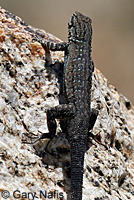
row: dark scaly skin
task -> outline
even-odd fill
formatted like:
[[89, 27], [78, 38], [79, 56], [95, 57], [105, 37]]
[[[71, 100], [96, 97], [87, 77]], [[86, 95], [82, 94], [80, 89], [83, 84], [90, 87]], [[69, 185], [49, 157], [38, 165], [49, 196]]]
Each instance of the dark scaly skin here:
[[65, 83], [64, 93], [66, 101], [62, 103], [60, 100], [60, 105], [51, 109], [47, 111], [47, 121], [48, 125], [49, 133], [43, 134], [41, 138], [49, 138], [53, 137], [56, 131], [56, 125], [55, 118], [61, 118], [61, 127], [63, 131], [66, 134], [71, 146], [71, 200], [82, 200], [83, 171], [84, 155], [86, 148], [87, 139], [88, 135], [95, 139], [93, 135], [88, 133], [93, 127], [95, 123], [97, 116], [98, 112], [94, 109], [90, 110], [90, 97], [92, 82], [93, 63], [91, 59], [91, 41], [92, 33], [91, 20], [88, 18], [77, 12], [73, 14], [69, 22], [68, 31], [68, 42], [56, 43], [51, 39], [45, 40], [38, 30], [30, 26], [18, 17], [13, 15], [2, 8], [1, 12], [5, 15], [5, 18], [10, 18], [15, 21], [18, 27], [22, 28], [32, 34], [33, 38], [41, 43], [44, 48], [49, 50], [56, 51], [65, 51], [65, 64], [64, 85]]
[[71, 148], [71, 200], [81, 200], [82, 198], [83, 171], [84, 159], [84, 152], [85, 154], [88, 139], [89, 123], [91, 110], [90, 107], [91, 96], [90, 98], [92, 82], [91, 81], [92, 77], [93, 65], [90, 54], [91, 52], [91, 39], [92, 33], [91, 20], [87, 17], [84, 16], [77, 12], [71, 17], [69, 24], [69, 45], [67, 51], [68, 51], [67, 56], [65, 76], [65, 81], [66, 91], [68, 99], [68, 103], [72, 103], [75, 108], [75, 114], [69, 122], [68, 125], [68, 132]]
[[48, 110], [47, 113], [47, 118], [49, 133], [53, 137], [56, 131], [56, 123], [55, 118], [61, 119], [61, 127], [64, 133], [65, 132], [70, 143], [71, 149], [71, 200], [82, 200], [83, 171], [84, 160], [84, 156], [86, 149], [88, 138], [89, 131], [93, 128], [97, 117], [98, 112], [95, 110], [90, 108], [91, 100], [92, 74], [94, 67], [93, 62], [91, 58], [91, 49], [92, 29], [91, 22], [90, 18], [84, 16], [78, 12], [75, 12], [71, 17], [68, 26], [68, 43], [64, 42], [56, 44], [55, 43], [47, 42], [38, 35], [35, 39], [40, 42], [45, 49], [46, 45], [50, 50], [56, 51], [65, 50], [65, 65], [64, 78], [65, 92], [66, 102]]

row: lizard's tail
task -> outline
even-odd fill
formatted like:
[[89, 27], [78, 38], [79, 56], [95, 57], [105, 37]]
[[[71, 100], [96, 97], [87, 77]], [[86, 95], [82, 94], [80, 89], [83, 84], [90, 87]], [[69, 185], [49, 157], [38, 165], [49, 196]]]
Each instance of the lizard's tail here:
[[82, 200], [82, 193], [83, 177], [83, 172], [84, 158], [85, 148], [85, 144], [83, 147], [83, 144], [77, 143], [78, 144], [74, 143], [76, 144], [71, 144], [71, 200]]

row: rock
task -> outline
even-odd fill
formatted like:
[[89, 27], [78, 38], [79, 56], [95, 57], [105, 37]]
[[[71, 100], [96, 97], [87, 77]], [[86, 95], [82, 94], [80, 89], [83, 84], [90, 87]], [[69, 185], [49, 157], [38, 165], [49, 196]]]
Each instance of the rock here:
[[[60, 133], [60, 127], [58, 127], [57, 135], [50, 141], [43, 139], [33, 144], [26, 144], [36, 140], [36, 138], [47, 132], [46, 113], [46, 109], [53, 106], [58, 105], [58, 96], [61, 85], [64, 56], [63, 52], [51, 52], [44, 50], [40, 44], [33, 40], [32, 30], [41, 34], [47, 40], [60, 42], [59, 39], [44, 31], [32, 27], [28, 25], [18, 17], [12, 15], [4, 9], [0, 8], [0, 100], [0, 181], [1, 195], [7, 194], [5, 190], [10, 191], [10, 199], [15, 198], [27, 198], [32, 199], [35, 194], [37, 199], [59, 199], [67, 199], [67, 195], [70, 191], [70, 161], [69, 152], [70, 146], [65, 138], [64, 134]], [[130, 101], [120, 94], [117, 91], [113, 86], [109, 84], [106, 78], [96, 69], [93, 77], [92, 98], [92, 107], [99, 109], [99, 115], [93, 130], [93, 134], [100, 133], [101, 142], [108, 147], [108, 151], [102, 146], [89, 138], [89, 148], [85, 155], [84, 177], [83, 190], [83, 200], [99, 200], [104, 199], [125, 200], [134, 198], [134, 108]]]

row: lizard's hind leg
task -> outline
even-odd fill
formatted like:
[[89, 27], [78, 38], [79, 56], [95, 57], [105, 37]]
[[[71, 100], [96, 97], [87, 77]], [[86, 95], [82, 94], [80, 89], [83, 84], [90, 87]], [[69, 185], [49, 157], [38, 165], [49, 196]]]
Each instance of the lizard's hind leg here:
[[92, 108], [91, 113], [89, 124], [89, 129], [88, 136], [95, 140], [97, 143], [103, 146], [108, 150], [107, 146], [106, 145], [101, 143], [100, 131], [99, 133], [95, 135], [90, 131], [93, 127], [97, 119], [98, 113], [98, 111], [94, 109], [93, 110]]
[[[65, 119], [71, 118], [75, 113], [75, 108], [73, 104], [61, 104], [55, 107], [53, 107], [47, 110], [47, 121], [48, 129], [51, 136], [52, 134], [52, 138], [55, 135], [57, 126], [55, 118], [56, 119], [61, 119], [62, 122], [63, 120], [65, 125]], [[64, 126], [60, 127], [62, 128]], [[63, 126], [63, 123], [61, 123], [62, 124]]]
[[89, 123], [89, 131], [92, 129], [97, 119], [98, 114], [98, 110], [94, 109], [91, 109], [91, 113]]
[[47, 113], [47, 119], [48, 133], [44, 133], [39, 137], [35, 137], [37, 138], [33, 141], [35, 142], [31, 142], [28, 144], [34, 144], [38, 141], [42, 139], [51, 139], [55, 136], [57, 127], [56, 119], [60, 119], [61, 121], [61, 128], [63, 132], [67, 135], [67, 128], [66, 119], [68, 119], [72, 117], [75, 113], [75, 108], [73, 104], [61, 104], [59, 105], [48, 109], [46, 115]]

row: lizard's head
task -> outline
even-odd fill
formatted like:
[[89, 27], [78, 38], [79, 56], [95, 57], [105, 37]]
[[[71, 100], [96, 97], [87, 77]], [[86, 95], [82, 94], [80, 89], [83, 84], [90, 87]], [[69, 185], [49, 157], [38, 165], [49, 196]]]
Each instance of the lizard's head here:
[[81, 42], [85, 40], [88, 42], [89, 39], [90, 41], [92, 34], [92, 28], [91, 24], [92, 22], [90, 18], [86, 16], [85, 16], [80, 13], [76, 11], [71, 17], [69, 21], [68, 26], [69, 31], [68, 36], [69, 41], [75, 41], [73, 42], [81, 41]]

